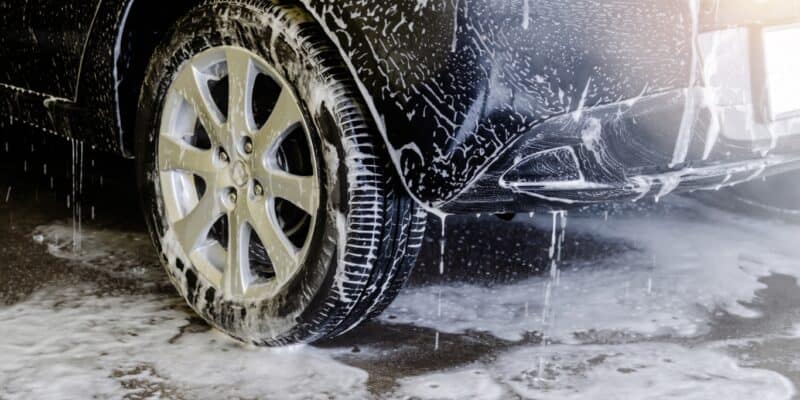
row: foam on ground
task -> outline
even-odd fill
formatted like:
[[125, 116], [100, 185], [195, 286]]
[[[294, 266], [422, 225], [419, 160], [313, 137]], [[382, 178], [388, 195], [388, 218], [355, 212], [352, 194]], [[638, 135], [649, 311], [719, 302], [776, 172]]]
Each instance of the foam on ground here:
[[[777, 400], [790, 399], [796, 393], [793, 385], [784, 377], [772, 371], [739, 367], [734, 359], [717, 352], [703, 348], [689, 348], [663, 343], [643, 343], [617, 346], [575, 346], [527, 347], [501, 356], [493, 363], [445, 373], [436, 373], [403, 379], [401, 387], [402, 394], [411, 393], [421, 399], [450, 399], [473, 398], [477, 399], [532, 398], [544, 400], [597, 399], [679, 399], [683, 400], [728, 399], [746, 399]], [[473, 397], [462, 397], [466, 393], [480, 393]], [[468, 391], [484, 387], [483, 391]]]
[[[451, 333], [482, 330], [505, 340], [521, 340], [526, 333], [547, 330], [549, 337], [565, 343], [605, 340], [614, 337], [691, 337], [707, 332], [711, 315], [718, 312], [728, 312], [741, 317], [756, 317], [758, 312], [746, 304], [755, 301], [756, 291], [765, 287], [758, 279], [777, 273], [800, 277], [800, 228], [774, 221], [755, 220], [707, 209], [697, 205], [702, 212], [700, 218], [694, 213], [670, 213], [662, 216], [597, 218], [569, 218], [567, 247], [570, 234], [579, 233], [589, 234], [601, 241], [624, 241], [635, 246], [638, 250], [612, 256], [597, 255], [597, 259], [568, 260], [549, 299], [543, 295], [549, 276], [536, 277], [519, 283], [500, 286], [458, 285], [437, 285], [408, 289], [384, 315], [384, 322], [416, 325]], [[542, 315], [547, 301], [555, 318], [545, 325]]]
[[148, 295], [116, 297], [97, 297], [92, 290], [54, 288], [39, 293], [24, 302], [0, 309], [0, 331], [4, 337], [0, 344], [0, 397], [7, 399], [64, 399], [137, 397], [314, 399], [319, 398], [365, 398], [367, 373], [334, 360], [330, 353], [309, 347], [297, 347], [282, 349], [257, 349], [242, 346], [213, 331], [179, 333], [189, 325], [186, 312], [177, 300]]

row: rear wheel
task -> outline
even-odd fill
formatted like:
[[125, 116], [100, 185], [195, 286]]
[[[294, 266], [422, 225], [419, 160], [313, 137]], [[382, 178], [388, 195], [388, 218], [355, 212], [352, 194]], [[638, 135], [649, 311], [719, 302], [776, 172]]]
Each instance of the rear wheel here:
[[137, 122], [137, 150], [142, 198], [151, 232], [169, 275], [180, 293], [204, 319], [235, 338], [256, 344], [275, 345], [312, 341], [345, 332], [383, 309], [397, 293], [410, 272], [423, 234], [425, 216], [400, 188], [347, 70], [314, 21], [301, 9], [294, 6], [248, 1], [212, 1], [199, 6], [178, 23], [171, 38], [155, 52], [146, 76]]

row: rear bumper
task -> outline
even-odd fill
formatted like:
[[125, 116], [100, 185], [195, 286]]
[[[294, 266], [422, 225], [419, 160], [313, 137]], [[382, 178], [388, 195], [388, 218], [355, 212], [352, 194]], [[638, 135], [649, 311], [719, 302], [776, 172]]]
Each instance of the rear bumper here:
[[[668, 92], [577, 112], [550, 119], [525, 134], [495, 162], [460, 196], [443, 207], [449, 213], [485, 212], [524, 212], [543, 206], [564, 206], [662, 196], [677, 191], [716, 189], [750, 180], [762, 176], [800, 168], [800, 119], [789, 119], [776, 122], [761, 121], [751, 104], [709, 104], [725, 96], [712, 89], [697, 88]], [[687, 113], [694, 115], [688, 136], [681, 140], [681, 123]], [[676, 149], [685, 145], [685, 158], [676, 163]], [[686, 105], [698, 105], [688, 112]]]
[[[559, 205], [659, 197], [675, 191], [713, 189], [800, 167], [800, 106], [790, 100], [798, 112], [776, 113], [771, 104], [773, 97], [768, 78], [765, 33], [777, 26], [778, 21], [794, 21], [800, 12], [800, 1], [775, 1], [780, 6], [760, 8], [748, 15], [748, 1], [712, 2], [719, 5], [712, 20], [703, 2], [702, 20], [705, 28], [698, 31], [693, 56], [692, 87], [669, 90], [552, 117], [534, 127], [515, 142], [460, 194], [442, 207], [449, 212], [524, 212], [548, 202]], [[792, 73], [788, 92], [792, 99], [796, 82]], [[785, 103], [787, 91], [780, 92]]]

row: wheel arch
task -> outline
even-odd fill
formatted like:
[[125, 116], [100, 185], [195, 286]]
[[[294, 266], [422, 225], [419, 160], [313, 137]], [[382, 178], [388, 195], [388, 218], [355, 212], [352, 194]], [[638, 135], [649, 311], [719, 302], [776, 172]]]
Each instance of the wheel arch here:
[[[118, 22], [114, 28], [114, 44], [111, 48], [113, 55], [113, 72], [116, 85], [111, 88], [115, 96], [114, 101], [119, 132], [119, 143], [122, 153], [128, 155], [133, 154], [133, 137], [136, 109], [141, 88], [148, 63], [155, 49], [168, 34], [173, 24], [189, 11], [193, 7], [201, 4], [203, 0], [172, 0], [168, 1], [150, 0], [109, 0], [105, 2], [116, 2], [119, 14]], [[314, 0], [292, 0], [291, 2], [303, 8], [317, 23], [331, 42], [335, 44], [342, 58], [347, 57], [347, 50], [342, 48], [336, 37], [332, 36], [323, 20], [314, 10]], [[374, 105], [369, 102], [371, 95], [364, 86], [358, 86], [367, 103], [368, 109], [382, 134], [385, 130], [381, 122], [380, 115]], [[357, 71], [348, 58], [344, 60], [358, 82]], [[157, 14], [151, 12], [152, 8], [156, 3], [161, 11]], [[385, 135], [380, 135], [388, 146]]]
[[[87, 109], [105, 108], [109, 125], [108, 130], [116, 132], [115, 138], [100, 139], [107, 143], [113, 143], [113, 150], [128, 157], [134, 156], [135, 125], [139, 96], [148, 64], [154, 51], [169, 33], [173, 25], [193, 7], [202, 4], [203, 0], [103, 0], [105, 11], [116, 15], [116, 22], [109, 24], [114, 30], [93, 32], [90, 47], [104, 46], [106, 54], [112, 55], [110, 68], [106, 67], [107, 71], [101, 71], [91, 68], [84, 72], [83, 80], [89, 80], [96, 89], [86, 91], [87, 97], [99, 97], [92, 93], [107, 93], [111, 95], [104, 104], [97, 103]], [[338, 50], [356, 82], [367, 111], [375, 122], [381, 142], [390, 150], [394, 147], [388, 138], [383, 116], [377, 106], [372, 100], [374, 95], [361, 81], [357, 67], [349, 57], [349, 52], [332, 32], [318, 8], [324, 3], [317, 0], [292, 0], [291, 2], [304, 9]], [[392, 158], [392, 164], [405, 187], [405, 178], [399, 169], [400, 161], [396, 154], [390, 151]], [[108, 84], [98, 83], [97, 76], [105, 73]], [[105, 85], [109, 86], [104, 92], [99, 89]], [[160, 13], [151, 12], [157, 6]], [[108, 109], [110, 103], [114, 109]]]
[[[197, 0], [172, 0], [168, 1], [144, 0], [120, 0], [122, 9], [118, 24], [115, 28], [115, 43], [113, 49], [113, 71], [115, 84], [113, 88], [117, 127], [119, 137], [118, 142], [120, 153], [130, 157], [134, 152], [134, 131], [139, 97], [148, 64], [156, 48], [168, 34], [173, 24], [194, 6], [201, 2]], [[159, 13], [152, 12], [154, 4], [158, 4]]]

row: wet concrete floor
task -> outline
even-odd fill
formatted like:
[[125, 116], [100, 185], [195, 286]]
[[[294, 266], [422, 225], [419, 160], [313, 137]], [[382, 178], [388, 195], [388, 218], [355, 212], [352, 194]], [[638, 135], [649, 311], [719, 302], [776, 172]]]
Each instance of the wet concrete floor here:
[[[244, 347], [209, 329], [175, 294], [154, 256], [138, 207], [132, 162], [88, 150], [84, 151], [80, 228], [74, 221], [72, 145], [64, 141], [20, 130], [0, 133], [0, 399], [87, 398], [434, 398], [547, 398], [793, 398], [800, 381], [800, 245], [800, 225], [728, 213], [680, 196], [663, 202], [568, 211], [557, 276], [550, 275], [553, 213], [544, 211], [507, 222], [488, 215], [451, 217], [446, 224], [445, 274], [439, 274], [439, 221], [432, 219], [418, 266], [407, 290], [384, 316], [336, 340], [279, 350]], [[73, 238], [79, 230], [82, 250], [73, 250]]]

